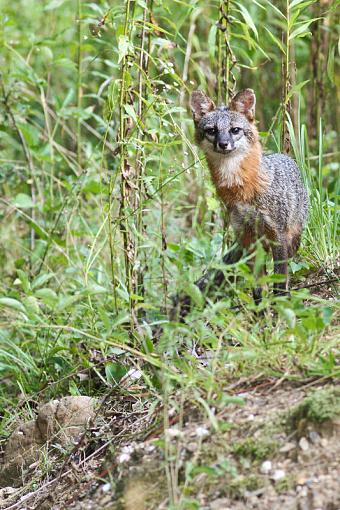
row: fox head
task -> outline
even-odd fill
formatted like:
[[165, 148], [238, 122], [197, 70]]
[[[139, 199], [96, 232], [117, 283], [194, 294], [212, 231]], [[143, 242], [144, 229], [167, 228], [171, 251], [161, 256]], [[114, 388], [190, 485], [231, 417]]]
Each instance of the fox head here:
[[191, 107], [196, 130], [196, 141], [207, 154], [217, 153], [226, 157], [247, 155], [251, 147], [257, 140], [257, 131], [254, 125], [255, 107], [256, 99], [253, 90], [246, 89], [235, 95], [228, 106], [216, 107], [213, 101], [203, 92], [199, 90], [194, 92], [191, 97]]

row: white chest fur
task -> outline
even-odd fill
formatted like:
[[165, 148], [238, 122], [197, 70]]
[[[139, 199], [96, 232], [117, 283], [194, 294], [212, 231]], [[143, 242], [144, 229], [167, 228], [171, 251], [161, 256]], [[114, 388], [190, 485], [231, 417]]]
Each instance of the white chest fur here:
[[210, 149], [212, 145], [204, 140], [202, 143], [202, 147], [207, 157], [209, 163], [209, 167], [213, 170], [217, 185], [229, 188], [238, 185], [242, 185], [241, 171], [240, 166], [245, 157], [244, 153], [239, 151], [235, 154], [228, 155], [220, 154]]
[[228, 156], [224, 155], [219, 155], [220, 160], [217, 167], [218, 169], [218, 176], [220, 185], [224, 186], [229, 188], [236, 185], [242, 185], [242, 181], [240, 169], [240, 166], [244, 158], [244, 154], [237, 154]]

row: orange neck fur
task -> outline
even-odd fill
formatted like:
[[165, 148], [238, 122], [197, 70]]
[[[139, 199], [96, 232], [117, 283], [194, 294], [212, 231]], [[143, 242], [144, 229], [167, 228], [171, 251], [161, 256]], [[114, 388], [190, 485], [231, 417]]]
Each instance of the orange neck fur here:
[[262, 193], [266, 190], [267, 183], [263, 175], [260, 174], [260, 167], [262, 150], [260, 144], [257, 140], [250, 150], [247, 156], [241, 159], [236, 170], [236, 176], [233, 183], [228, 185], [227, 181], [221, 178], [220, 160], [215, 159], [211, 154], [207, 154], [208, 165], [219, 196], [225, 204], [230, 207], [239, 203], [251, 203], [257, 195]]

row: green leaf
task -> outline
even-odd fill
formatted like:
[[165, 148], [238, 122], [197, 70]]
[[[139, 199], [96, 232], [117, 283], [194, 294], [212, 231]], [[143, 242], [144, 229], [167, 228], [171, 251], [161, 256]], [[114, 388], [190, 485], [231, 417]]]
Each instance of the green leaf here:
[[216, 40], [217, 28], [216, 24], [213, 24], [210, 29], [208, 37], [208, 47], [209, 57], [211, 61], [213, 61], [215, 57], [216, 47]]
[[289, 8], [291, 9], [296, 8], [294, 7], [299, 6], [300, 8], [301, 9], [309, 5], [310, 5], [316, 1], [314, 0], [294, 0], [290, 3]]
[[45, 6], [44, 10], [47, 11], [51, 10], [56, 9], [62, 5], [67, 0], [52, 0]]
[[34, 279], [31, 285], [33, 290], [38, 288], [39, 287], [40, 287], [56, 275], [52, 274], [54, 273], [43, 273], [38, 276], [38, 277]]
[[137, 116], [135, 111], [132, 105], [131, 104], [128, 104], [124, 105], [124, 108], [129, 117], [131, 117], [137, 124]]
[[289, 99], [296, 93], [300, 92], [300, 90], [311, 80], [305, 80], [293, 86], [288, 95], [288, 99]]
[[190, 283], [185, 287], [185, 291], [190, 297], [193, 300], [194, 304], [200, 308], [203, 307], [204, 302], [204, 298], [199, 288], [195, 284], [191, 283]]
[[19, 301], [15, 299], [11, 298], [7, 298], [3, 297], [4, 298], [0, 298], [0, 306], [2, 306], [10, 308], [20, 312], [26, 313], [26, 310], [23, 304]]
[[247, 25], [253, 32], [256, 38], [257, 40], [258, 38], [258, 33], [256, 27], [250, 14], [248, 11], [242, 4], [239, 3], [237, 4], [245, 21]]
[[25, 272], [19, 269], [17, 269], [17, 271], [18, 277], [22, 285], [22, 287], [25, 293], [28, 293], [30, 290], [30, 284], [28, 276]]
[[280, 40], [265, 26], [264, 27], [265, 29], [274, 43], [276, 44], [283, 54], [286, 54], [286, 52]]
[[40, 299], [45, 304], [51, 307], [53, 307], [58, 301], [58, 297], [57, 295], [52, 289], [48, 288], [40, 288], [42, 289], [38, 289], [35, 293], [35, 296]]
[[17, 125], [24, 137], [29, 147], [37, 147], [39, 144], [40, 133], [38, 129], [30, 124], [21, 122], [17, 122]]
[[53, 64], [55, 65], [53, 66], [59, 66], [64, 68], [69, 69], [73, 71], [77, 71], [77, 67], [75, 63], [71, 60], [67, 58], [61, 58], [54, 60]]
[[128, 36], [124, 35], [120, 35], [118, 39], [118, 54], [119, 52], [118, 63], [119, 63], [123, 60], [128, 53], [133, 47], [129, 40]]
[[24, 209], [28, 209], [32, 208], [36, 206], [29, 195], [23, 193], [19, 193], [15, 198], [13, 204], [16, 207]]
[[334, 84], [334, 71], [335, 51], [335, 46], [332, 46], [329, 51], [327, 65], [327, 75], [331, 83]]
[[59, 301], [55, 308], [56, 313], [57, 312], [61, 312], [65, 310], [75, 303], [80, 301], [84, 298], [83, 295], [76, 294], [78, 295], [64, 296], [60, 297]]
[[25, 298], [25, 309], [31, 314], [39, 314], [40, 310], [38, 301], [36, 297], [34, 296], [29, 296]]
[[296, 323], [296, 317], [295, 313], [292, 309], [288, 308], [283, 308], [281, 311], [282, 314], [286, 320], [287, 323], [290, 328], [294, 328]]
[[220, 205], [218, 200], [214, 197], [207, 197], [206, 201], [207, 201], [208, 210], [210, 211], [214, 211], [218, 210], [219, 206]]
[[104, 186], [99, 182], [94, 180], [89, 180], [91, 181], [86, 182], [82, 190], [84, 193], [88, 193], [99, 194], [104, 190]]
[[309, 29], [310, 25], [316, 20], [312, 19], [305, 22], [303, 22], [294, 30], [293, 30], [289, 36], [289, 40], [291, 41], [297, 38], [302, 38], [306, 36], [307, 35], [311, 35], [311, 33]]
[[105, 372], [108, 383], [113, 384], [117, 384], [127, 372], [128, 370], [123, 364], [116, 362], [112, 363], [108, 363], [105, 367]]

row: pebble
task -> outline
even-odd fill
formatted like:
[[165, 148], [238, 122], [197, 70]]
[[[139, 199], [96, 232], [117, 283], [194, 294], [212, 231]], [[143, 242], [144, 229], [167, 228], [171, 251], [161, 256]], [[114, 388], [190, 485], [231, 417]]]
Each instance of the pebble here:
[[305, 485], [306, 481], [307, 483], [308, 477], [304, 474], [306, 473], [301, 473], [297, 475], [296, 480], [296, 484], [299, 485]]
[[295, 449], [296, 446], [295, 443], [291, 442], [287, 442], [283, 447], [281, 447], [279, 451], [282, 453], [286, 453], [294, 449]]
[[265, 461], [261, 464], [260, 471], [263, 474], [269, 474], [271, 472], [272, 468], [272, 462], [268, 460], [266, 461]]
[[126, 453], [122, 453], [118, 458], [119, 463], [129, 462], [128, 461], [130, 460], [131, 456], [130, 454]]
[[271, 477], [272, 480], [277, 481], [282, 480], [286, 475], [284, 470], [278, 469], [276, 470], [275, 470]]
[[314, 444], [318, 444], [320, 441], [320, 435], [315, 431], [310, 431], [309, 433], [309, 437], [310, 441]]
[[302, 449], [300, 450], [307, 451], [309, 448], [309, 443], [305, 437], [302, 437], [299, 442], [299, 447]]
[[209, 436], [209, 431], [206, 427], [200, 426], [199, 425], [196, 429], [196, 436], [199, 437], [203, 438]]
[[165, 433], [169, 439], [173, 439], [178, 438], [183, 436], [183, 432], [177, 428], [175, 427], [171, 428], [166, 429]]
[[187, 443], [185, 447], [189, 452], [194, 453], [197, 449], [198, 446], [197, 443], [193, 442], [188, 442], [190, 443]]

